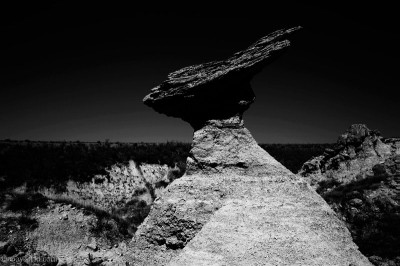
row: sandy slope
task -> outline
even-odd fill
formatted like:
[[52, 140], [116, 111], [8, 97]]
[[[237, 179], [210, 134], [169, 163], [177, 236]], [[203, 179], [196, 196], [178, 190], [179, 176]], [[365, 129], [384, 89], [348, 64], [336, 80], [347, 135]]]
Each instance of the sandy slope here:
[[222, 207], [216, 212], [195, 237], [168, 265], [371, 265], [367, 259], [359, 252], [357, 246], [353, 243], [349, 232], [343, 224], [320, 196], [315, 193], [305, 182], [293, 175], [284, 175], [256, 177], [245, 176], [229, 177], [233, 180], [238, 179], [242, 180], [240, 185], [224, 203]]

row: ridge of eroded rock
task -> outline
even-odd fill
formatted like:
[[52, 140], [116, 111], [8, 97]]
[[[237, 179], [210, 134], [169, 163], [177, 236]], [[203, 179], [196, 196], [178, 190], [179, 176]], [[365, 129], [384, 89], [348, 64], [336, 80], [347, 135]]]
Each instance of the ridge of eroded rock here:
[[325, 152], [325, 153], [306, 162], [299, 173], [308, 181], [346, 223], [354, 240], [364, 255], [368, 256], [375, 265], [397, 265], [400, 261], [400, 253], [398, 248], [400, 241], [400, 139], [382, 137], [377, 131], [368, 129], [366, 125], [360, 124], [355, 124], [339, 137], [336, 148]]
[[299, 172], [299, 174], [306, 178], [312, 186], [319, 190], [321, 185], [325, 186], [327, 181], [339, 184], [346, 184], [363, 179], [368, 175], [373, 175], [372, 169], [374, 165], [384, 162], [385, 159], [400, 153], [400, 139], [387, 139], [381, 136], [378, 131], [368, 129], [366, 125], [360, 124], [353, 124], [339, 137], [335, 149], [327, 149], [324, 154], [311, 159], [304, 164]]

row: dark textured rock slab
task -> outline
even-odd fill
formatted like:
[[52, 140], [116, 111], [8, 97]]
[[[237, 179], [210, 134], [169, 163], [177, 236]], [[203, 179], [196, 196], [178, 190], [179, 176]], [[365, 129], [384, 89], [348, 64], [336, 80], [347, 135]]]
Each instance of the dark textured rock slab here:
[[246, 49], [236, 53], [231, 57], [222, 61], [216, 61], [187, 67], [174, 72], [168, 75], [168, 79], [160, 85], [152, 90], [152, 92], [144, 98], [144, 103], [159, 112], [170, 116], [182, 118], [196, 128], [201, 127], [205, 121], [212, 119], [227, 119], [236, 115], [241, 114], [253, 103], [255, 96], [251, 88], [250, 83], [251, 78], [257, 73], [266, 65], [283, 52], [291, 43], [285, 38], [291, 33], [299, 29], [299, 27], [289, 29], [276, 31], [262, 38]]

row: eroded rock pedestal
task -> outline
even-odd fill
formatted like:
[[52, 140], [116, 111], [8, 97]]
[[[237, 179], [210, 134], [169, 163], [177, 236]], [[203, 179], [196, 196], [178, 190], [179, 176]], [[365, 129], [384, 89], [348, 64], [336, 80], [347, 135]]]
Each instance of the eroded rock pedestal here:
[[[290, 44], [285, 36], [298, 28], [274, 32], [228, 60], [186, 68], [170, 75], [168, 80], [151, 92], [144, 100], [146, 104], [165, 114], [182, 118], [195, 128], [191, 152], [187, 160], [187, 173], [168, 186], [162, 197], [156, 200], [149, 215], [136, 233], [134, 245], [144, 251], [139, 255], [143, 260], [134, 262], [143, 265], [371, 265], [353, 242], [347, 229], [325, 202], [304, 180], [293, 174], [257, 145], [250, 133], [243, 125], [242, 114], [255, 99], [249, 84], [251, 77]], [[144, 260], [143, 254], [150, 254]], [[195, 108], [203, 106], [201, 110]]]

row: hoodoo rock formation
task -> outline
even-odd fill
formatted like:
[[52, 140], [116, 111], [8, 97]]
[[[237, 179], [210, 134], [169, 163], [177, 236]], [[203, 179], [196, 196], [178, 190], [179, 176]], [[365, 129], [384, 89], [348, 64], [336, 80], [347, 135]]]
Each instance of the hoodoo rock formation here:
[[289, 46], [288, 35], [299, 28], [279, 30], [261, 39], [245, 50], [237, 53], [227, 60], [188, 67], [170, 74], [167, 81], [155, 88], [144, 99], [145, 104], [164, 114], [181, 118], [191, 124], [195, 130], [191, 152], [187, 160], [187, 171], [185, 175], [171, 183], [153, 205], [149, 215], [138, 229], [133, 242], [139, 252], [135, 259], [135, 265], [365, 265], [371, 265], [354, 244], [348, 230], [326, 203], [302, 178], [290, 172], [260, 147], [243, 124], [242, 115], [254, 100], [254, 94], [249, 83], [253, 76]]

